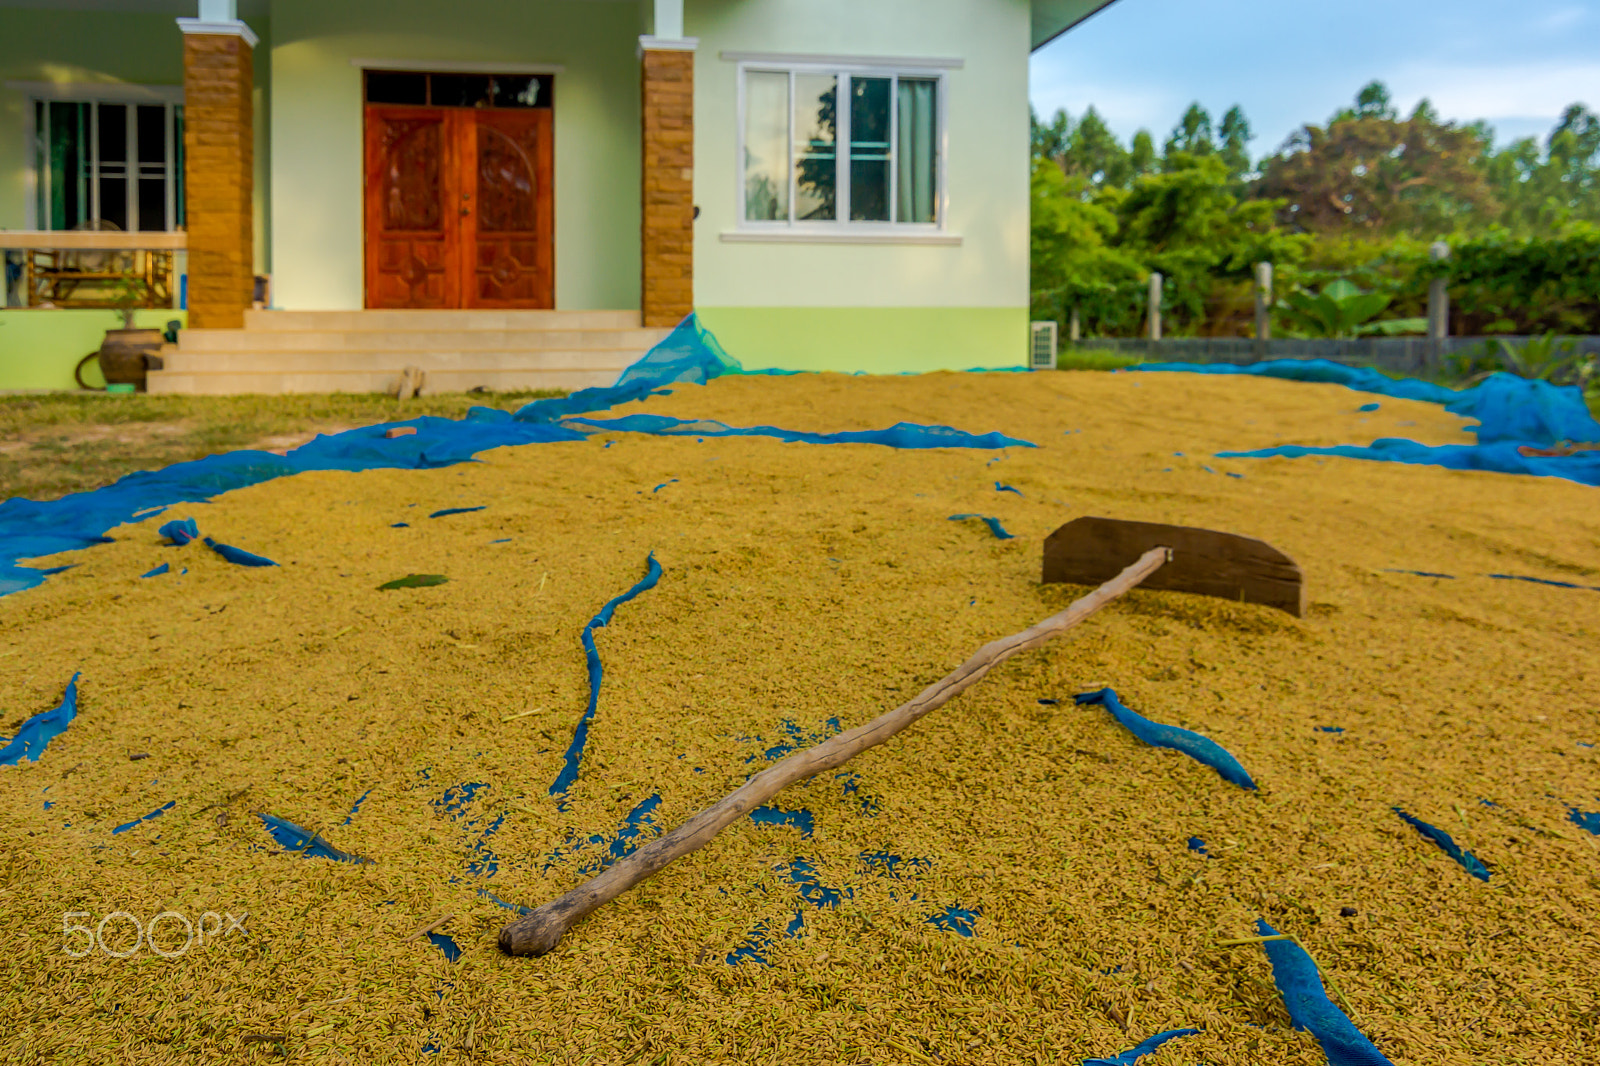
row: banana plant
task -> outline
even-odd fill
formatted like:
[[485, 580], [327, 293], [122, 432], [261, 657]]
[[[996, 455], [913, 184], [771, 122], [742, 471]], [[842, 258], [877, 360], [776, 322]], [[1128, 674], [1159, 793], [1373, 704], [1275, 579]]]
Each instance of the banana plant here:
[[1381, 293], [1364, 292], [1347, 279], [1339, 278], [1329, 283], [1317, 294], [1299, 290], [1289, 291], [1277, 305], [1278, 312], [1290, 329], [1305, 336], [1324, 338], [1346, 338], [1374, 334], [1392, 335], [1425, 332], [1428, 323], [1422, 317], [1373, 321], [1391, 302], [1392, 297]]

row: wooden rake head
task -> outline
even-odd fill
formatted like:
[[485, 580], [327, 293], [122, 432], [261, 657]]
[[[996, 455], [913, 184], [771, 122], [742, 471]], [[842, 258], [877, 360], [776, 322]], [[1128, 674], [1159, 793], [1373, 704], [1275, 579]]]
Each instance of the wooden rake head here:
[[1302, 618], [1304, 610], [1303, 576], [1298, 565], [1282, 551], [1254, 538], [1202, 528], [1084, 516], [1060, 527], [1045, 540], [1042, 581], [1096, 586], [1108, 581], [1155, 546], [1171, 548], [1171, 559], [1139, 584], [1141, 588], [1188, 592], [1240, 602], [1263, 604]]

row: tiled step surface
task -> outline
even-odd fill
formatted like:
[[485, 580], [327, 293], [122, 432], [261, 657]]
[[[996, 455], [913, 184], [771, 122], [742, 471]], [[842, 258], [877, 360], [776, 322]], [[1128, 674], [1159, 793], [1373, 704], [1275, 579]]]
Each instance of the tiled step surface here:
[[627, 368], [668, 335], [670, 329], [641, 329], [638, 311], [250, 311], [241, 330], [183, 330], [177, 345], [163, 348], [163, 369], [149, 372], [147, 386], [152, 394], [208, 394], [393, 391], [407, 365], [424, 370], [424, 394], [482, 387], [494, 390], [543, 388], [572, 389], [610, 385]]
[[[357, 393], [393, 393], [400, 379], [401, 372], [369, 371], [271, 372], [231, 372], [189, 373], [163, 370], [150, 372], [146, 381], [149, 394], [224, 395], [352, 392]], [[425, 395], [442, 392], [464, 392], [480, 387], [493, 391], [555, 389], [572, 390], [613, 385], [619, 373], [615, 370], [548, 370], [540, 371], [451, 371], [427, 372], [421, 394]]]

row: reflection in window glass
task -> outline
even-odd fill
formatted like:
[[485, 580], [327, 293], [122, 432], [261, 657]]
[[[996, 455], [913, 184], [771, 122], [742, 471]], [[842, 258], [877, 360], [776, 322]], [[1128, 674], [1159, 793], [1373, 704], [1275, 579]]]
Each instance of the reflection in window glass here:
[[796, 220], [834, 220], [838, 219], [837, 200], [837, 79], [833, 74], [795, 74], [794, 117], [796, 183], [794, 216]]
[[862, 221], [890, 221], [890, 78], [853, 77], [849, 82], [851, 102], [850, 147], [850, 219]]
[[745, 219], [759, 221], [789, 221], [789, 103], [788, 98], [789, 76], [786, 72], [749, 72], [746, 81], [744, 153]]
[[937, 80], [901, 78], [898, 83], [897, 144], [898, 150], [897, 173], [896, 220], [901, 222], [936, 223], [937, 145]]

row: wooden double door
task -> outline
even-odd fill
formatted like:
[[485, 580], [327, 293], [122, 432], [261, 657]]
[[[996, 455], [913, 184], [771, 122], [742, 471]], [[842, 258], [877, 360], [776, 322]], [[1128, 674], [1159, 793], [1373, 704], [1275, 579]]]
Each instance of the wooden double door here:
[[511, 110], [368, 105], [365, 110], [365, 303], [368, 308], [553, 308], [552, 112], [548, 109]]

